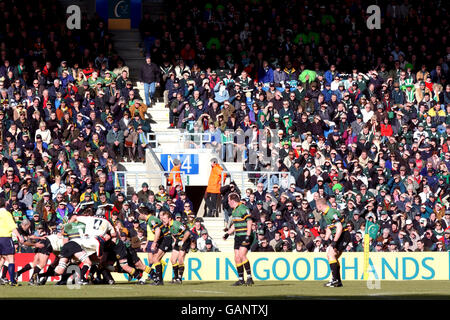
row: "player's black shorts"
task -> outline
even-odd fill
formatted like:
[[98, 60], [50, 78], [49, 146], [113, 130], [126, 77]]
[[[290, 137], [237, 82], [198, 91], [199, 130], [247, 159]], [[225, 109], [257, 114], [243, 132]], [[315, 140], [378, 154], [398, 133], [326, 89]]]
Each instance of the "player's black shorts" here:
[[119, 240], [117, 244], [113, 243], [109, 244], [107, 247], [107, 251], [108, 257], [107, 255], [107, 260], [110, 261], [122, 260], [127, 258], [127, 249], [123, 241]]
[[343, 231], [340, 237], [336, 243], [336, 247], [337, 251], [341, 252], [345, 251], [345, 250], [347, 246], [351, 241], [351, 236], [349, 232], [347, 231]]
[[184, 242], [182, 247], [180, 248], [178, 244], [179, 240], [176, 241], [173, 247], [173, 250], [179, 251], [183, 251], [187, 253], [188, 253], [190, 248], [190, 244], [191, 242], [189, 238], [188, 240]]
[[39, 243], [43, 243], [44, 245], [44, 247], [42, 248], [36, 248], [34, 251], [34, 253], [40, 253], [46, 255], [50, 255], [53, 251], [53, 247], [52, 249], [51, 243], [49, 239], [44, 239], [46, 240], [40, 240]]
[[250, 239], [249, 244], [245, 245], [243, 245], [244, 239], [245, 241], [246, 236], [235, 236], [234, 241], [234, 249], [237, 250], [241, 247], [244, 247], [248, 249], [246, 250], [250, 250], [251, 244], [253, 241], [252, 236], [250, 236]]
[[69, 241], [62, 247], [60, 255], [64, 258], [70, 258], [75, 254], [79, 252], [83, 251], [83, 250], [79, 244], [73, 241]]
[[128, 247], [127, 250], [127, 255], [128, 265], [133, 266], [138, 262], [140, 261], [140, 258], [139, 258], [135, 249], [131, 247]]
[[164, 237], [160, 239], [159, 240], [157, 243], [157, 248], [165, 252], [168, 252], [172, 250], [172, 246], [173, 238], [170, 236], [166, 237]]

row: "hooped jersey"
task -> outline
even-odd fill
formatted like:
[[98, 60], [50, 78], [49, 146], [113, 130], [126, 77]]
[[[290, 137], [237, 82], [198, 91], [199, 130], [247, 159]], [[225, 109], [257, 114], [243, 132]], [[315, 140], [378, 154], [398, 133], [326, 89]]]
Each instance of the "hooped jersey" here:
[[171, 234], [170, 230], [174, 222], [174, 220], [171, 220], [168, 225], [164, 225], [162, 222], [160, 227], [161, 229], [161, 233], [160, 237], [170, 237], [171, 235]]
[[333, 235], [336, 233], [336, 225], [339, 221], [344, 227], [344, 221], [345, 219], [338, 210], [334, 209], [335, 208], [328, 207], [324, 213], [322, 215], [325, 222], [327, 226], [331, 231]]
[[184, 236], [188, 230], [187, 226], [185, 224], [178, 221], [173, 221], [173, 222], [170, 228], [170, 232], [173, 237], [177, 240], [182, 240]]
[[160, 228], [162, 224], [161, 220], [155, 216], [150, 216], [147, 220], [147, 224], [148, 226], [152, 232], [154, 234], [156, 230], [158, 227]]
[[75, 239], [80, 238], [84, 235], [85, 225], [84, 223], [78, 222], [71, 222], [73, 223], [68, 223], [64, 225], [64, 231], [63, 235], [64, 237], [69, 239], [69, 241]]
[[235, 235], [238, 236], [246, 236], [247, 234], [247, 221], [252, 218], [249, 210], [245, 205], [241, 203], [232, 211], [232, 220], [235, 227]]

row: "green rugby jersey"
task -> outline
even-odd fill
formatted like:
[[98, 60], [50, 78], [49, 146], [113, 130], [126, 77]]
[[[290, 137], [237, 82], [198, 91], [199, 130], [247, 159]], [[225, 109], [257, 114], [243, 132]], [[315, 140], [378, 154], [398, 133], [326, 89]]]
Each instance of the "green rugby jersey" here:
[[73, 222], [64, 225], [64, 231], [63, 235], [64, 237], [69, 239], [70, 240], [80, 238], [84, 234], [85, 228], [85, 224], [80, 222]]
[[336, 223], [340, 222], [344, 228], [344, 221], [345, 219], [343, 215], [337, 210], [333, 208], [329, 207], [328, 208], [322, 215], [327, 227], [330, 229], [333, 235], [336, 233]]
[[153, 233], [155, 232], [156, 228], [161, 227], [162, 222], [161, 221], [160, 219], [155, 216], [150, 216], [147, 221], [147, 224], [150, 228]]
[[172, 220], [167, 226], [162, 223], [161, 223], [160, 227], [161, 231], [161, 237], [165, 237], [170, 236], [170, 229], [173, 224], [174, 221]]
[[235, 227], [235, 235], [238, 236], [246, 236], [247, 234], [247, 221], [252, 218], [249, 210], [245, 205], [241, 203], [232, 211], [232, 220]]
[[170, 227], [170, 232], [173, 237], [177, 240], [182, 240], [185, 234], [188, 230], [185, 224], [182, 223], [178, 221], [173, 221], [172, 225]]

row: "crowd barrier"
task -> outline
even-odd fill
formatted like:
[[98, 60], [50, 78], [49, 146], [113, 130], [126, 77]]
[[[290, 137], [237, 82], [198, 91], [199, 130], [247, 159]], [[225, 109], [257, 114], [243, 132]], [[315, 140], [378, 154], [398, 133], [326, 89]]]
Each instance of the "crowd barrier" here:
[[[450, 252], [422, 252], [400, 253], [370, 253], [369, 264], [369, 279], [378, 280], [450, 280]], [[257, 281], [324, 281], [330, 278], [330, 270], [325, 253], [257, 253], [253, 252], [248, 254], [249, 261], [251, 262], [253, 278]], [[233, 253], [222, 253], [190, 253], [186, 255], [184, 281], [236, 281], [237, 277]], [[344, 253], [339, 260], [341, 267], [341, 275], [343, 280], [363, 280], [364, 253]], [[16, 254], [16, 271], [20, 269], [33, 260], [33, 254]], [[170, 263], [170, 253], [163, 258], [168, 264], [164, 271], [164, 279], [169, 282], [172, 278], [172, 267]], [[118, 281], [127, 281], [128, 277], [123, 274], [113, 273], [114, 279]], [[28, 281], [32, 271], [23, 273], [18, 281]], [[139, 257], [148, 265], [147, 253], [138, 253]], [[52, 281], [59, 280], [55, 276]], [[54, 257], [50, 256], [49, 260], [52, 261]]]

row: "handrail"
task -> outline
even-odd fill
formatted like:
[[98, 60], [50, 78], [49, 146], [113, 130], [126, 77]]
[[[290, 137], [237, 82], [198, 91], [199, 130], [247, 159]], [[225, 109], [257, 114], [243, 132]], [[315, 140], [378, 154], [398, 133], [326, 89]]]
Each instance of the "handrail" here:
[[196, 144], [202, 148], [205, 148], [204, 144], [212, 142], [212, 137], [211, 133], [207, 132], [184, 132], [174, 131], [172, 132], [151, 132], [147, 133], [147, 139], [149, 144], [154, 148], [158, 147], [162, 141], [162, 137], [167, 136], [172, 137], [176, 137], [176, 142], [181, 143], [192, 142]]
[[[236, 179], [232, 178], [240, 174], [240, 183], [241, 181], [240, 188], [241, 192], [244, 192], [245, 180], [253, 179], [249, 175], [255, 175], [255, 178], [256, 184], [260, 182], [264, 183], [264, 190], [271, 191], [275, 183], [279, 183], [282, 175], [286, 175], [288, 179], [292, 176], [290, 172], [282, 171], [232, 171], [224, 170], [221, 174], [221, 182], [224, 181], [224, 175], [227, 174], [236, 183]], [[278, 176], [277, 180], [274, 183], [272, 180], [272, 176]], [[262, 179], [266, 176], [264, 181]], [[247, 176], [247, 178], [244, 177]]]
[[[120, 187], [123, 192], [125, 196], [128, 196], [128, 189], [127, 182], [129, 182], [127, 176], [134, 175], [135, 177], [134, 185], [129, 185], [137, 192], [140, 187], [138, 181], [144, 179], [151, 180], [150, 176], [159, 176], [161, 185], [167, 186], [167, 179], [170, 173], [174, 174], [179, 173], [181, 177], [183, 185], [182, 186], [184, 191], [187, 183], [187, 174], [182, 171], [175, 171], [165, 170], [167, 171], [160, 170], [156, 171], [155, 169], [150, 171], [114, 171], [114, 179], [115, 187]], [[138, 176], [145, 176], [148, 178], [143, 178]]]

